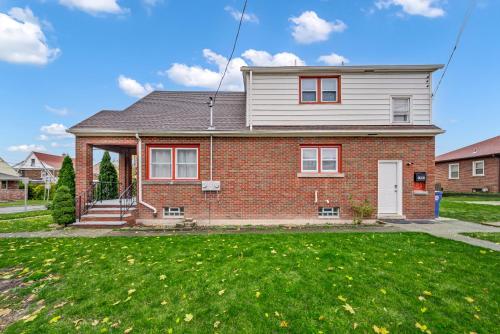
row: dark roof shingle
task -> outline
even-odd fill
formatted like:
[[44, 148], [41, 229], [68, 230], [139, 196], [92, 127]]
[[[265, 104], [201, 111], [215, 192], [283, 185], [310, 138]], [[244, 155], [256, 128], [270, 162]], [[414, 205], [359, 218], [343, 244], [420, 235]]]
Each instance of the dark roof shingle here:
[[437, 156], [435, 160], [438, 162], [457, 160], [469, 158], [489, 156], [488, 155], [500, 154], [500, 135], [459, 149]]

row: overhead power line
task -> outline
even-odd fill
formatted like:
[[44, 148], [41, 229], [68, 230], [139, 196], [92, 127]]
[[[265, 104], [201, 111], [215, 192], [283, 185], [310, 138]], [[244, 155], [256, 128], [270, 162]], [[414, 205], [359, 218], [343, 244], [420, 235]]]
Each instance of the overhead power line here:
[[459, 45], [462, 35], [469, 20], [475, 8], [477, 1], [478, 0], [470, 0], [470, 3], [468, 8], [466, 12], [455, 41], [455, 43], [447, 62], [445, 66], [442, 74], [440, 78], [432, 96], [433, 97], [436, 95], [439, 88], [446, 74], [450, 64], [457, 49]]
[[248, 0], [245, 0], [244, 3], [243, 8], [241, 12], [241, 16], [239, 22], [236, 35], [234, 40], [232, 49], [231, 53], [229, 57], [223, 73], [219, 82], [218, 87], [215, 93], [213, 101], [213, 105], [215, 105], [217, 96], [228, 69], [228, 67], [233, 57], [237, 43], [239, 36], [242, 24], [246, 9]]

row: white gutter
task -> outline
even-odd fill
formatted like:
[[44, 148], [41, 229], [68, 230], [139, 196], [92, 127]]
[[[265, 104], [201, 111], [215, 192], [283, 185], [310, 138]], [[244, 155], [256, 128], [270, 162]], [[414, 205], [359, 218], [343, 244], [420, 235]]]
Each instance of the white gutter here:
[[253, 116], [252, 112], [253, 102], [253, 71], [250, 70], [249, 73], [249, 82], [247, 94], [249, 100], [249, 104], [247, 112], [249, 113], [249, 126], [251, 132], [253, 129]]
[[151, 205], [147, 203], [142, 200], [142, 141], [137, 132], [135, 135], [138, 141], [137, 145], [138, 167], [138, 176], [137, 187], [138, 203], [143, 205], [147, 207], [152, 210], [155, 217], [157, 213], [157, 209]]

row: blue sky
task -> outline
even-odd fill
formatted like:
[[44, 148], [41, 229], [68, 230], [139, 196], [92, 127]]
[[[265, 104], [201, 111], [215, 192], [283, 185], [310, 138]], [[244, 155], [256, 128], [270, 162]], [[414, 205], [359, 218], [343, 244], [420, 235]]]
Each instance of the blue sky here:
[[[64, 134], [64, 129], [103, 109], [122, 109], [152, 89], [181, 90], [212, 89], [218, 80], [220, 68], [232, 45], [242, 0], [207, 1], [153, 0], [0, 0], [0, 156], [12, 163], [20, 161], [32, 148], [44, 149], [48, 152], [74, 154], [73, 139]], [[302, 0], [249, 0], [249, 5], [235, 55], [224, 89], [240, 89], [241, 77], [237, 70], [241, 64], [267, 65], [298, 64], [317, 65], [334, 64], [342, 60], [349, 65], [374, 64], [413, 64], [446, 62], [468, 5], [469, 0]], [[437, 137], [437, 152], [440, 153], [500, 134], [500, 109], [496, 98], [500, 92], [500, 45], [499, 41], [500, 1], [480, 0], [467, 26], [458, 50], [434, 102], [434, 122], [448, 132]], [[435, 84], [441, 72], [437, 72], [434, 78]]]

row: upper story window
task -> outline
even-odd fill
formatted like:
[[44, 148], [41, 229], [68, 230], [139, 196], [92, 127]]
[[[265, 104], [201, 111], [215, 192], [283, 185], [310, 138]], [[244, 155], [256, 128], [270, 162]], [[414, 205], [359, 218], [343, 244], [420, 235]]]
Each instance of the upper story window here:
[[392, 107], [392, 123], [410, 123], [410, 109], [411, 101], [410, 97], [392, 97], [391, 105]]
[[485, 175], [484, 160], [480, 160], [482, 161], [473, 161], [472, 172], [473, 170], [473, 176], [483, 176]]
[[198, 157], [199, 151], [198, 147], [190, 146], [172, 146], [166, 145], [164, 146], [157, 146], [149, 147], [148, 154], [148, 179], [185, 180], [198, 180]]
[[333, 77], [300, 77], [300, 103], [340, 103], [340, 95], [339, 88], [340, 76]]
[[459, 179], [459, 164], [457, 163], [452, 163], [454, 164], [449, 164], [449, 179]]
[[31, 163], [30, 161], [31, 164], [31, 167], [35, 167], [35, 159], [31, 159]]
[[301, 148], [301, 172], [306, 173], [339, 173], [339, 156], [340, 146], [305, 146]]

